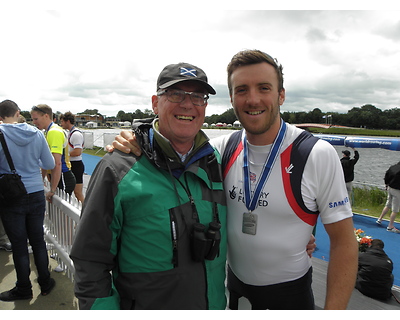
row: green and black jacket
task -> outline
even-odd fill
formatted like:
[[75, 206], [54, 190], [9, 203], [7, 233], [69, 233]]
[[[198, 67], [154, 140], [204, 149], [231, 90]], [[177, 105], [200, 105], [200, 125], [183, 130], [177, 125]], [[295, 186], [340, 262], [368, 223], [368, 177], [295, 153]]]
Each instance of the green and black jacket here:
[[[116, 151], [103, 157], [94, 171], [88, 187], [80, 221], [71, 254], [75, 268], [75, 291], [81, 309], [225, 309], [226, 304], [225, 293], [226, 225], [226, 203], [223, 188], [219, 154], [211, 146], [206, 135], [200, 131], [195, 140], [194, 148], [183, 164], [167, 140], [157, 132], [157, 119], [152, 123], [142, 123], [134, 130], [142, 149], [143, 155], [138, 157]], [[216, 259], [194, 262], [191, 257], [190, 239], [193, 223], [200, 222], [206, 226], [213, 221], [218, 221], [222, 224], [220, 252]]]

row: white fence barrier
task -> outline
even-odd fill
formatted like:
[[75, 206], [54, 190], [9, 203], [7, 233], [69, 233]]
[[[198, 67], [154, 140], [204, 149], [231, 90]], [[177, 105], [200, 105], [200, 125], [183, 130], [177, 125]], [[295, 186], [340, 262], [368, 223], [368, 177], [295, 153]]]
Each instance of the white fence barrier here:
[[104, 133], [103, 136], [103, 141], [104, 151], [106, 151], [106, 148], [104, 148], [108, 145], [112, 145], [112, 143], [115, 138], [116, 134], [114, 133]]
[[[51, 244], [50, 249], [51, 256], [56, 259], [72, 282], [75, 270], [72, 261], [69, 256], [72, 246], [76, 228], [80, 218], [82, 204], [74, 196], [70, 196], [62, 190], [57, 189], [56, 193], [52, 198], [52, 203], [46, 202], [46, 210], [44, 222], [44, 232], [46, 241]], [[45, 192], [50, 191], [48, 181], [45, 187]]]
[[94, 136], [93, 132], [89, 132], [84, 130], [82, 132], [84, 136], [84, 148], [89, 149], [93, 149], [94, 147]]

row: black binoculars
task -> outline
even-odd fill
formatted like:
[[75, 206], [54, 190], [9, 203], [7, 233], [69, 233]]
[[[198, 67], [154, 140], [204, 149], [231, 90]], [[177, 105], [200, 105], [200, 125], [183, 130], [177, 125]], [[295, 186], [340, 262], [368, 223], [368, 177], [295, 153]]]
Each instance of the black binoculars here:
[[209, 227], [207, 231], [205, 226], [200, 223], [196, 223], [193, 225], [192, 238], [192, 259], [197, 262], [205, 261], [205, 259], [210, 260], [214, 260], [217, 255], [218, 255], [221, 238], [220, 230], [221, 224], [215, 221], [209, 223]]

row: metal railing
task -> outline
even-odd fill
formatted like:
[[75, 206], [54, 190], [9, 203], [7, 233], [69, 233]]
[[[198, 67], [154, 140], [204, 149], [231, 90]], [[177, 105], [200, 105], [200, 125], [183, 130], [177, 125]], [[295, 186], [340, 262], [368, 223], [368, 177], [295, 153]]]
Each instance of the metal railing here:
[[[80, 219], [82, 205], [74, 196], [70, 196], [62, 190], [58, 189], [52, 198], [52, 203], [46, 202], [46, 211], [44, 221], [44, 232], [46, 241], [49, 245], [49, 250], [52, 258], [56, 259], [63, 270], [71, 281], [73, 281], [75, 271], [73, 263], [69, 256], [72, 246], [77, 225]], [[49, 182], [45, 186], [45, 192], [49, 191]]]

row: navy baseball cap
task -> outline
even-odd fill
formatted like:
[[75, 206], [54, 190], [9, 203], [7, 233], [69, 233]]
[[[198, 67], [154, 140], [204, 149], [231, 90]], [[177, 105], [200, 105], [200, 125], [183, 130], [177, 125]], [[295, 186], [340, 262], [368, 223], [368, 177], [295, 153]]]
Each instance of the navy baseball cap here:
[[207, 77], [205, 73], [202, 69], [190, 64], [180, 62], [182, 63], [168, 65], [163, 69], [158, 78], [157, 83], [157, 90], [167, 88], [177, 83], [184, 81], [196, 81], [201, 82], [210, 94], [216, 94], [216, 92], [208, 82]]

